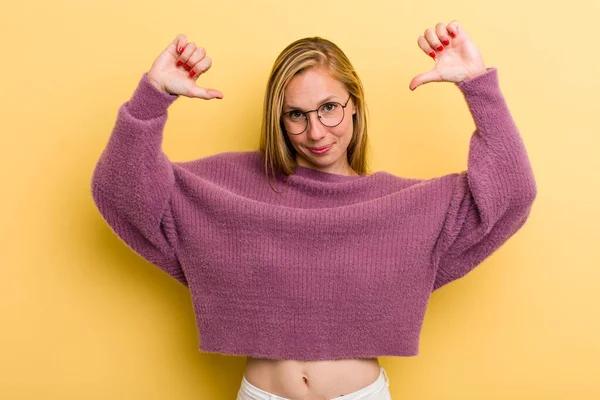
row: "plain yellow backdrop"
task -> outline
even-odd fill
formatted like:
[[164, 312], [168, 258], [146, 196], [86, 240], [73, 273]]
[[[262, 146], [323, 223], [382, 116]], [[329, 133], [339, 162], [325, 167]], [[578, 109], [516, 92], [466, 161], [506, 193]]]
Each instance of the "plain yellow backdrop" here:
[[58, 1], [2, 2], [0, 8], [2, 154], [1, 158], [2, 216], [0, 267], [0, 399], [234, 399], [244, 371], [245, 358], [198, 352], [195, 319], [187, 289], [128, 249], [103, 222], [90, 197], [91, 173], [113, 127], [119, 105], [128, 100], [142, 74], [179, 32], [206, 48], [214, 67], [197, 82], [223, 91], [224, 101], [207, 101], [182, 98], [170, 107], [163, 148], [172, 160], [188, 160], [228, 150], [251, 150], [257, 147], [264, 87], [274, 58], [288, 43], [301, 37], [317, 35], [333, 40], [346, 52], [363, 80], [370, 112], [371, 168], [409, 177], [428, 178], [465, 169], [473, 122], [459, 89], [450, 83], [430, 83], [412, 92], [407, 88], [412, 77], [431, 68], [434, 62], [417, 47], [417, 37], [437, 23], [458, 20], [478, 45], [488, 66], [498, 67], [501, 87], [526, 144], [537, 177], [538, 195], [531, 217], [520, 232], [469, 275], [433, 294], [422, 331], [420, 356], [408, 358], [380, 357], [389, 375], [393, 399], [600, 399], [600, 289], [599, 285], [600, 167], [600, 58], [598, 54], [600, 1], [578, 0], [557, 3], [515, 0], [489, 3], [478, 1], [212, 1]]

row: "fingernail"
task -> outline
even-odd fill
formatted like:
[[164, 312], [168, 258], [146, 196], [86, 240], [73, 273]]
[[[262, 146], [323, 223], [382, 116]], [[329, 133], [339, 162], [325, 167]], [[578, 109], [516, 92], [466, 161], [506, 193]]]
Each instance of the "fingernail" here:
[[435, 58], [436, 55], [435, 52], [430, 52], [429, 55], [433, 58]]
[[443, 50], [443, 46], [439, 46], [437, 49], [438, 51], [442, 51]]
[[183, 47], [179, 47], [178, 52], [181, 53], [183, 52]]
[[179, 67], [184, 64], [183, 63], [182, 61], [178, 61], [177, 63], [177, 67]]
[[449, 39], [448, 41], [447, 39], [443, 41], [443, 44], [447, 46], [448, 46], [450, 42], [449, 43]]
[[188, 71], [191, 69], [189, 65], [188, 67], [187, 63], [184, 67], [185, 70]]
[[192, 77], [195, 76], [196, 73], [193, 69], [190, 73], [191, 78]]
[[456, 33], [452, 32], [450, 32], [450, 34], [453, 38], [456, 37]]

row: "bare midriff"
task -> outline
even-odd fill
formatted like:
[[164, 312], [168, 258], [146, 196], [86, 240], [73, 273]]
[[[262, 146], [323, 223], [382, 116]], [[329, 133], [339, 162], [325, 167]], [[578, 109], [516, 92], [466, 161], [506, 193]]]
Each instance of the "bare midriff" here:
[[375, 382], [380, 375], [380, 366], [377, 358], [312, 361], [282, 360], [263, 359], [248, 357], [244, 376], [249, 383], [260, 389], [284, 398], [303, 400], [324, 400], [346, 395], [359, 390]]

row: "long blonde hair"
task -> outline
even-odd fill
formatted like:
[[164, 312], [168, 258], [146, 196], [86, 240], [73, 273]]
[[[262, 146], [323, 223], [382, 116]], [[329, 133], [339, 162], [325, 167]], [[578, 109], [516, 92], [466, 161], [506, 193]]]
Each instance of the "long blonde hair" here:
[[286, 176], [292, 174], [296, 167], [296, 152], [284, 131], [281, 120], [285, 89], [292, 78], [297, 74], [311, 67], [325, 66], [333, 78], [345, 85], [356, 107], [356, 112], [353, 116], [353, 135], [347, 149], [348, 161], [351, 168], [359, 174], [367, 173], [366, 153], [367, 145], [367, 119], [363, 85], [349, 60], [339, 47], [330, 41], [319, 37], [310, 37], [297, 40], [289, 45], [280, 53], [273, 66], [268, 82], [265, 94], [262, 128], [260, 143], [260, 150], [264, 158], [265, 170], [268, 180], [270, 172], [274, 177], [276, 172]]

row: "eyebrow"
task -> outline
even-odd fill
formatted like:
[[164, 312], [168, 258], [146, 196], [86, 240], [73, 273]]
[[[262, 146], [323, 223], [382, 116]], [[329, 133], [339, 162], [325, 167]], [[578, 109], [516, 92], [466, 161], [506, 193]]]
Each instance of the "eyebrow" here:
[[[319, 102], [319, 106], [324, 104], [339, 96], [334, 95], [330, 95]], [[295, 106], [291, 104], [285, 104], [283, 108], [285, 110], [296, 110], [305, 111], [300, 108]]]

